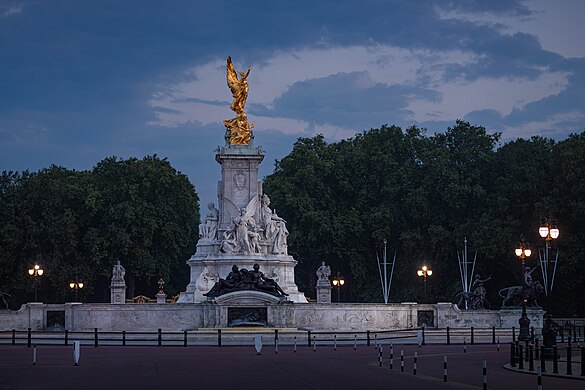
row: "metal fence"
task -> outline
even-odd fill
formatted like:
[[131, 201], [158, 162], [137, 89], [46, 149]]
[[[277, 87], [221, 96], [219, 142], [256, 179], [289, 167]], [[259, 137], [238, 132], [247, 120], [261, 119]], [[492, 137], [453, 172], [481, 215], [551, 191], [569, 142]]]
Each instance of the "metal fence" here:
[[[240, 328], [206, 329], [178, 331], [126, 331], [100, 331], [97, 327], [92, 331], [80, 331], [56, 330], [48, 331], [18, 330], [0, 331], [0, 345], [63, 345], [70, 345], [74, 341], [80, 341], [82, 345], [135, 346], [139, 345], [178, 346], [210, 346], [251, 345], [256, 334], [261, 334], [266, 342], [283, 345], [304, 345], [311, 347], [319, 345], [348, 346], [394, 344], [487, 344], [506, 343], [516, 341], [517, 333], [516, 327], [508, 328], [459, 328], [429, 329], [421, 326], [421, 328], [366, 331], [332, 331], [260, 328]], [[538, 333], [533, 327], [531, 331], [532, 337], [539, 337]], [[572, 336], [576, 337], [577, 333], [573, 332]]]

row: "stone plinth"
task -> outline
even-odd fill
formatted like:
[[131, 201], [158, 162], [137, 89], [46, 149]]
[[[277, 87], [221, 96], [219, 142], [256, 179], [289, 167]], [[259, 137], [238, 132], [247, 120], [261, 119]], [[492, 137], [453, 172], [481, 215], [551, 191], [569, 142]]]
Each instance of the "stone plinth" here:
[[320, 303], [331, 303], [331, 293], [332, 287], [329, 281], [330, 280], [318, 280], [316, 287], [316, 292], [317, 302]]
[[156, 298], [157, 304], [162, 304], [166, 303], [166, 299], [167, 295], [164, 293], [158, 293], [157, 295], [156, 293]]
[[110, 285], [111, 293], [111, 303], [114, 304], [123, 304], [125, 303], [126, 293], [126, 285], [124, 281], [120, 281], [122, 282], [112, 282], [111, 287]]

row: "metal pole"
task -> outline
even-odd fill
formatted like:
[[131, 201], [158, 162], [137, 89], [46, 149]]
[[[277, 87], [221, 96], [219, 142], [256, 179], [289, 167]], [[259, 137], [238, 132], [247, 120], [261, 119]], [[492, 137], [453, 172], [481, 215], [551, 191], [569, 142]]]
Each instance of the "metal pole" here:
[[445, 354], [443, 361], [443, 381], [446, 382], [447, 382], [448, 375], [447, 364], [447, 357]]

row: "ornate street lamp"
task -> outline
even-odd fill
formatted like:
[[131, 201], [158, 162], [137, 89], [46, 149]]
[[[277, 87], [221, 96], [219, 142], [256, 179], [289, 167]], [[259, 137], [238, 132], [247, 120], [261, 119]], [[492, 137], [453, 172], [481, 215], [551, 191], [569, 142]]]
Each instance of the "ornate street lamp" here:
[[[522, 307], [522, 313], [520, 319], [518, 320], [520, 327], [519, 335], [517, 340], [524, 341], [530, 339], [530, 320], [527, 315], [526, 308], [526, 298], [524, 295], [526, 289], [530, 287], [526, 283], [524, 276], [522, 284], [523, 282], [522, 292], [523, 296]], [[525, 271], [525, 259], [531, 256], [532, 252], [529, 243], [525, 242], [524, 236], [522, 235], [519, 242], [515, 245], [514, 253], [517, 257], [521, 259], [521, 267], [523, 274]]]
[[547, 299], [546, 306], [547, 312], [544, 318], [544, 324], [542, 329], [545, 358], [549, 359], [553, 357], [554, 353], [553, 345], [556, 344], [557, 333], [550, 312], [550, 296], [553, 288], [557, 262], [558, 258], [558, 249], [554, 262], [552, 273], [549, 280], [550, 267], [551, 263], [549, 255], [550, 242], [557, 239], [561, 233], [556, 219], [552, 218], [543, 218], [538, 229], [539, 234], [545, 241], [545, 247], [543, 255], [539, 252], [540, 262], [544, 285], [544, 288]]
[[83, 288], [84, 287], [84, 283], [82, 282], [71, 282], [69, 285], [69, 287], [75, 291], [75, 301], [78, 301], [78, 290]]
[[344, 285], [346, 283], [342, 275], [341, 277], [340, 271], [338, 271], [336, 277], [335, 275], [332, 281], [332, 282], [335, 287], [337, 287], [337, 301], [340, 302], [340, 287]]
[[42, 276], [44, 272], [44, 271], [39, 265], [35, 264], [34, 267], [28, 270], [29, 275], [33, 277], [33, 281], [35, 294], [35, 303], [38, 299], [37, 298], [37, 294], [38, 286], [37, 288], [38, 282], [38, 277]]
[[427, 298], [427, 276], [431, 276], [433, 272], [431, 269], [429, 269], [425, 264], [421, 269], [416, 272], [419, 277], [423, 277], [424, 291], [424, 300], [426, 304]]
[[552, 275], [549, 275], [550, 265], [549, 252], [550, 246], [550, 242], [557, 239], [561, 233], [556, 219], [550, 218], [543, 218], [541, 221], [540, 226], [538, 231], [540, 236], [545, 240], [545, 248], [544, 253], [540, 260], [542, 273], [543, 274], [545, 293], [547, 297], [552, 292], [556, 270], [557, 259], [555, 257]]
[[524, 237], [523, 235], [520, 237], [520, 241], [516, 244], [515, 251], [514, 251], [516, 256], [521, 259], [522, 270], [524, 271], [525, 261], [526, 258], [530, 257], [532, 253], [530, 244], [526, 242]]

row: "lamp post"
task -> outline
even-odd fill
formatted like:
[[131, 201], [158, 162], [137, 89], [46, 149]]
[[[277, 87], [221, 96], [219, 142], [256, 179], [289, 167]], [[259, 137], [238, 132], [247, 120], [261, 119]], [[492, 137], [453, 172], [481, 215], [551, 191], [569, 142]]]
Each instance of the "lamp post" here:
[[545, 240], [545, 248], [543, 258], [541, 258], [541, 266], [544, 282], [545, 293], [548, 298], [553, 289], [556, 266], [556, 258], [554, 262], [555, 263], [552, 275], [550, 275], [550, 261], [549, 254], [550, 242], [557, 239], [559, 237], [560, 233], [556, 219], [544, 218], [541, 221], [540, 226], [538, 231], [540, 236]]
[[332, 281], [332, 282], [335, 287], [337, 287], [337, 298], [338, 304], [340, 301], [340, 287], [344, 285], [345, 281], [343, 277], [342, 275], [341, 277], [340, 271], [338, 271], [336, 277], [335, 275]]
[[423, 277], [424, 291], [424, 300], [426, 304], [427, 298], [427, 276], [431, 276], [433, 272], [431, 269], [429, 269], [425, 264], [421, 269], [417, 271], [417, 275], [421, 277]]
[[555, 259], [552, 274], [550, 276], [550, 261], [549, 254], [550, 242], [557, 239], [560, 233], [556, 219], [549, 218], [545, 218], [541, 220], [540, 226], [538, 231], [540, 236], [545, 240], [545, 248], [543, 256], [540, 258], [540, 262], [544, 285], [545, 293], [547, 298], [546, 303], [547, 312], [545, 316], [542, 332], [543, 336], [543, 342], [545, 349], [545, 358], [549, 359], [553, 358], [554, 352], [553, 346], [556, 342], [557, 332], [553, 323], [551, 315], [549, 311], [551, 306], [550, 303], [550, 297], [553, 288], [558, 255]]
[[38, 277], [42, 276], [44, 272], [44, 271], [39, 265], [35, 264], [34, 267], [28, 270], [29, 275], [33, 277], [33, 281], [35, 294], [35, 303], [38, 299], [37, 298], [37, 293]]
[[78, 290], [83, 288], [84, 287], [84, 283], [82, 282], [71, 282], [69, 285], [69, 287], [75, 291], [75, 300], [77, 303], [78, 299]]
[[[526, 277], [522, 276], [523, 282], [522, 293], [523, 297], [522, 304], [522, 312], [521, 317], [518, 321], [520, 326], [520, 329], [518, 339], [520, 341], [524, 341], [530, 339], [530, 320], [527, 315], [526, 308], [526, 298], [525, 291], [530, 287], [527, 283]], [[519, 242], [516, 245], [514, 251], [515, 255], [521, 260], [521, 267], [523, 275], [526, 272], [525, 267], [525, 259], [531, 256], [532, 251], [529, 243], [525, 242], [524, 236], [522, 235]]]

